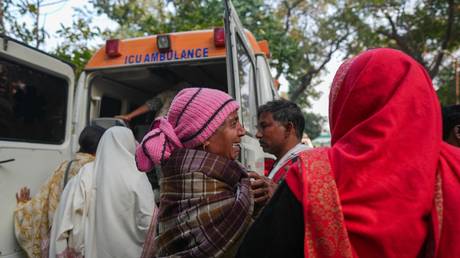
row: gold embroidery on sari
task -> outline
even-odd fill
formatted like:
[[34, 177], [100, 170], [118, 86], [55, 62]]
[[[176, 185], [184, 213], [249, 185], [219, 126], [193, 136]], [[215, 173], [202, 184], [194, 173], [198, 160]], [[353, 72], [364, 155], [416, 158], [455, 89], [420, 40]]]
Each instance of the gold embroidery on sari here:
[[305, 195], [308, 205], [306, 209], [305, 232], [305, 244], [307, 248], [309, 258], [316, 257], [353, 257], [352, 249], [345, 226], [343, 214], [341, 209], [339, 195], [331, 169], [327, 154], [327, 149], [301, 153], [301, 158], [305, 173], [304, 177], [305, 181], [304, 183], [308, 188]]
[[350, 58], [345, 61], [344, 62], [339, 68], [333, 80], [330, 93], [330, 104], [334, 103], [341, 87], [351, 65], [354, 58]]
[[[49, 244], [49, 235], [55, 211], [59, 203], [63, 188], [63, 180], [68, 161], [64, 161], [53, 173], [35, 196], [27, 202], [18, 204], [14, 212], [15, 235], [19, 244], [25, 251], [28, 257], [44, 257], [47, 250], [45, 247]], [[76, 175], [81, 167], [85, 164], [95, 160], [93, 155], [77, 152], [75, 162], [73, 162], [69, 171], [69, 179]]]
[[436, 210], [438, 222], [438, 226], [439, 232], [442, 232], [443, 216], [443, 198], [442, 185], [442, 181], [441, 176], [439, 171], [437, 171], [436, 178], [435, 189], [435, 193], [434, 202]]

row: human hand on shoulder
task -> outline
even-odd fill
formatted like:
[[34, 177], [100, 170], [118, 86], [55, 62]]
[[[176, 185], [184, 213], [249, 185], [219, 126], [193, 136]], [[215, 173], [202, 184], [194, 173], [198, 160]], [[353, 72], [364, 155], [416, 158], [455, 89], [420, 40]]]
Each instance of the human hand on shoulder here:
[[250, 179], [251, 177], [251, 186], [255, 204], [255, 208], [256, 210], [262, 208], [268, 201], [273, 195], [276, 189], [277, 185], [276, 183], [275, 183], [270, 179], [255, 172], [249, 172], [248, 175]]
[[22, 187], [18, 193], [16, 193], [16, 199], [18, 204], [20, 203], [24, 203], [29, 201], [30, 199], [31, 201], [30, 193], [30, 189], [27, 187]]

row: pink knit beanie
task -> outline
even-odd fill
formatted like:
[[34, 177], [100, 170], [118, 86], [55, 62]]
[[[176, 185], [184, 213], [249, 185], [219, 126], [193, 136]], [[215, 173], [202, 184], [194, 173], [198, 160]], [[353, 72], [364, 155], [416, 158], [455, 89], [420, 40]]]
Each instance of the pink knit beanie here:
[[206, 88], [187, 88], [180, 91], [176, 96], [172, 102], [167, 116], [155, 119], [151, 131], [146, 134], [136, 151], [136, 162], [139, 170], [147, 172], [151, 170], [154, 164], [158, 165], [169, 158], [175, 149], [182, 148], [193, 148], [200, 145], [211, 136], [230, 114], [239, 108], [238, 103], [230, 96], [224, 92], [219, 90]]

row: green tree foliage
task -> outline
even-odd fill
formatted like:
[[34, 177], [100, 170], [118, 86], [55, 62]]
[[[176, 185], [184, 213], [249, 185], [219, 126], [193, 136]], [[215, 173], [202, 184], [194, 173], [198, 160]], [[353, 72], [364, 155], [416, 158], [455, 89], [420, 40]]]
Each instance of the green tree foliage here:
[[354, 42], [350, 42], [349, 47], [349, 52], [358, 52], [371, 47], [387, 46], [400, 49], [411, 56], [425, 66], [432, 77], [436, 77], [447, 53], [457, 50], [460, 46], [460, 31], [454, 28], [460, 28], [460, 5], [458, 1], [452, 0], [402, 0], [382, 1], [380, 0], [368, 1], [359, 0], [343, 6], [347, 12], [347, 16], [344, 20], [355, 28], [356, 32], [353, 36]]
[[279, 2], [277, 10], [279, 16], [284, 22], [284, 30], [293, 44], [287, 44], [290, 48], [285, 48], [281, 46], [281, 55], [290, 59], [282, 65], [287, 69], [284, 74], [290, 84], [289, 93], [290, 99], [298, 103], [303, 106], [309, 106], [309, 102], [306, 96], [318, 97], [318, 94], [314, 88], [320, 82], [319, 78], [325, 71], [325, 66], [331, 59], [333, 55], [344, 49], [350, 34], [349, 24], [341, 21], [340, 9], [337, 2], [331, 1], [313, 1], [285, 0]]
[[[258, 40], [265, 39], [269, 41], [272, 55], [271, 65], [275, 68], [276, 79], [283, 75], [289, 82], [291, 86], [291, 99], [303, 106], [311, 106], [309, 97], [318, 98], [319, 94], [312, 85], [319, 83], [317, 79], [322, 72], [334, 53], [339, 50], [346, 37], [347, 32], [337, 33], [335, 23], [328, 15], [318, 15], [318, 8], [328, 9], [329, 4], [320, 4], [320, 8], [312, 1], [288, 0], [280, 1], [248, 0], [244, 1], [233, 1], [243, 25], [255, 35]], [[94, 5], [100, 14], [105, 14], [120, 25], [113, 35], [118, 37], [133, 36], [202, 29], [223, 26], [223, 2], [219, 0], [198, 0], [140, 1], [126, 0], [122, 1], [108, 0], [92, 0]]]
[[316, 138], [321, 134], [323, 126], [327, 122], [325, 117], [323, 117], [315, 113], [311, 112], [304, 112], [305, 123], [305, 127], [304, 132], [308, 134], [309, 138], [312, 140]]
[[[453, 62], [447, 62], [446, 68], [441, 69], [436, 80], [439, 87], [437, 91], [438, 96], [440, 101], [442, 105], [451, 105], [456, 104], [456, 100], [455, 69]], [[456, 68], [460, 70], [459, 67]]]
[[95, 38], [102, 37], [107, 37], [111, 32], [101, 30], [98, 26], [92, 25], [92, 18], [94, 15], [87, 7], [82, 9], [76, 9], [76, 18], [70, 26], [63, 26], [61, 23], [61, 27], [57, 32], [57, 36], [63, 40], [52, 53], [58, 57], [75, 65], [75, 71], [77, 78], [83, 70], [84, 67], [94, 53], [95, 49], [91, 43]]
[[[391, 47], [400, 49], [413, 57], [426, 67], [435, 82], [442, 101], [452, 101], [442, 95], [450, 96], [445, 85], [452, 85], [453, 77], [448, 53], [455, 53], [460, 47], [460, 19], [460, 3], [456, 0], [358, 0], [354, 1], [342, 0], [247, 0], [233, 2], [243, 24], [247, 28], [260, 40], [265, 38], [269, 41], [272, 54], [271, 64], [274, 69], [275, 78], [285, 77], [289, 83], [289, 98], [304, 107], [309, 107], [311, 99], [318, 98], [319, 94], [315, 88], [325, 71], [325, 67], [334, 55], [341, 57], [347, 57], [373, 47]], [[80, 71], [93, 51], [89, 43], [95, 39], [112, 37], [125, 38], [181, 31], [210, 28], [223, 25], [223, 0], [89, 0], [93, 12], [77, 12], [74, 23], [68, 27], [63, 27], [58, 33], [58, 37], [67, 39], [56, 50], [57, 55], [75, 63]], [[40, 47], [46, 38], [46, 33], [39, 25], [41, 7], [52, 2], [51, 0], [0, 0], [2, 11], [0, 15], [0, 29], [9, 34], [27, 43]], [[108, 31], [102, 31], [96, 24], [92, 24], [91, 19], [95, 15], [105, 15], [118, 25]], [[29, 22], [19, 22], [18, 16], [27, 16]]]
[[[19, 1], [9, 0], [0, 0], [0, 4], [2, 7], [0, 14], [0, 32], [23, 42], [34, 46], [40, 49], [48, 36], [44, 28], [44, 24], [41, 20], [41, 8], [63, 3], [68, 0], [23, 0]], [[92, 18], [96, 15], [88, 8], [74, 9], [76, 18], [70, 26], [65, 26], [61, 24], [61, 28], [53, 36], [63, 40], [51, 53], [62, 59], [74, 64], [77, 76], [80, 74], [87, 62], [95, 51], [94, 44], [90, 44], [96, 39], [108, 37], [109, 32], [103, 31], [96, 25], [92, 23]]]
[[111, 31], [111, 36], [113, 37], [126, 38], [144, 36], [166, 32], [167, 32], [171, 16], [167, 10], [167, 2], [162, 0], [115, 0], [91, 0], [90, 2], [94, 7], [98, 15], [105, 15], [118, 24], [117, 28]]
[[[40, 7], [49, 4], [46, 0], [23, 0], [19, 1], [7, 0], [0, 1], [2, 9], [0, 17], [0, 33], [8, 34], [12, 37], [17, 38], [25, 43], [34, 45], [35, 47], [39, 48], [42, 43], [44, 43], [47, 34], [44, 28], [41, 24]], [[24, 19], [18, 19], [18, 17], [22, 17]]]
[[375, 0], [369, 1], [360, 0], [347, 2], [342, 9], [342, 22], [351, 27], [353, 32], [347, 45], [346, 53], [355, 54], [366, 49], [376, 47], [390, 47], [399, 49], [410, 55], [425, 67], [434, 81], [435, 88], [439, 88], [438, 94], [442, 103], [447, 105], [451, 100], [451, 89], [446, 85], [452, 85], [454, 80], [454, 74], [451, 67], [452, 53], [458, 52], [460, 44], [460, 2], [456, 0], [393, 0], [389, 1]]

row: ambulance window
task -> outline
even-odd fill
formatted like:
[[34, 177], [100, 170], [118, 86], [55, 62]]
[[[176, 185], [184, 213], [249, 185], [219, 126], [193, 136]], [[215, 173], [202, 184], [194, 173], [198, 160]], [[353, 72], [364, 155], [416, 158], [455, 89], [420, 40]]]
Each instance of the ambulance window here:
[[238, 64], [240, 95], [240, 100], [242, 119], [243, 125], [248, 133], [255, 136], [255, 127], [253, 117], [256, 112], [257, 103], [255, 97], [256, 95], [254, 87], [254, 68], [250, 58], [240, 38], [236, 36], [237, 40], [237, 48]]
[[113, 117], [120, 114], [121, 112], [121, 108], [122, 104], [121, 100], [114, 98], [106, 96], [102, 96], [101, 102], [100, 117]]
[[260, 105], [265, 104], [265, 103], [274, 99], [273, 82], [273, 78], [270, 71], [267, 63], [264, 56], [260, 55], [259, 55], [255, 58], [257, 58], [257, 63], [260, 73], [259, 83], [260, 87], [259, 94], [260, 94], [260, 98], [259, 100], [261, 101]]
[[67, 111], [68, 84], [66, 80], [26, 66], [24, 65], [0, 58], [0, 139], [4, 140], [55, 144], [59, 144], [63, 142], [65, 138], [66, 117]]

